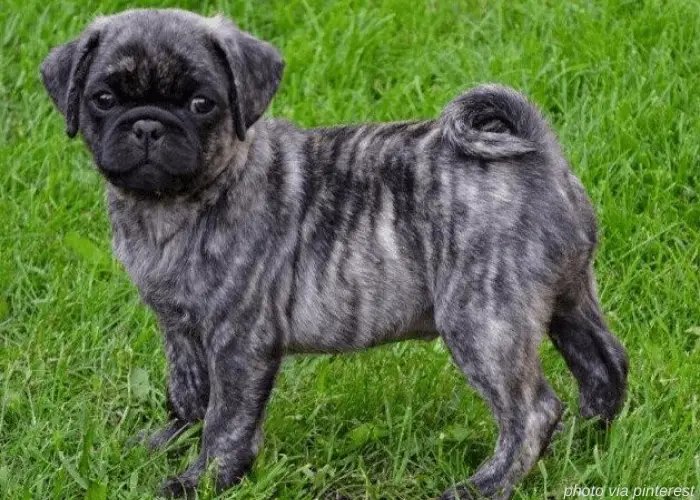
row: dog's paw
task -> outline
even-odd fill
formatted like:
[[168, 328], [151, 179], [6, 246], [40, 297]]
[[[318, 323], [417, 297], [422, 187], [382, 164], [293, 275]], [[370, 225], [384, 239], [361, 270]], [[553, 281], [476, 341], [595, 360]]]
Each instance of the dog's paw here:
[[150, 436], [149, 432], [145, 430], [140, 430], [136, 434], [132, 436], [127, 439], [126, 444], [128, 447], [132, 447], [141, 446], [146, 444]]
[[158, 490], [157, 495], [158, 497], [169, 498], [195, 498], [195, 493], [197, 485], [197, 481], [190, 477], [177, 476], [168, 479], [162, 483]]
[[439, 500], [475, 500], [479, 498], [483, 498], [482, 496], [478, 495], [478, 493], [472, 485], [465, 484], [461, 485], [458, 485], [447, 490], [440, 496]]
[[184, 472], [178, 476], [172, 477], [163, 482], [158, 490], [157, 496], [167, 498], [196, 498], [196, 489], [200, 479], [205, 471], [206, 465], [206, 459], [205, 455], [200, 455], [198, 459]]
[[150, 452], [155, 452], [163, 450], [166, 446], [172, 442], [193, 424], [178, 420], [173, 420], [163, 427], [155, 431], [149, 431], [143, 430], [139, 432], [127, 441], [128, 445], [132, 446], [141, 445], [146, 446]]

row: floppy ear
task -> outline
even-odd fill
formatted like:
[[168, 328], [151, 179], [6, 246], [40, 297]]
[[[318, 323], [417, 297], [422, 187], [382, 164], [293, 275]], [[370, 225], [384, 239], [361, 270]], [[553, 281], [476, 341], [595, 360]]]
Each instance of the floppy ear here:
[[42, 63], [40, 69], [43, 83], [56, 106], [66, 119], [66, 132], [71, 137], [76, 136], [79, 126], [80, 99], [94, 51], [99, 41], [99, 32], [91, 29], [79, 38], [53, 49]]
[[271, 45], [255, 38], [251, 35], [240, 30], [230, 21], [220, 15], [212, 19], [214, 48], [225, 63], [229, 80], [229, 99], [232, 109], [234, 125], [237, 136], [242, 142], [245, 138], [246, 130], [260, 118], [269, 104], [279, 85], [284, 67], [284, 63], [278, 50]]

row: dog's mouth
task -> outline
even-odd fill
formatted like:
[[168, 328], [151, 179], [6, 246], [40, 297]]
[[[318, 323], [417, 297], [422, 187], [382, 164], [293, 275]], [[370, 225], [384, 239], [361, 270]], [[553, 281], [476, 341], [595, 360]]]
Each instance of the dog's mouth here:
[[141, 169], [146, 168], [160, 169], [160, 165], [156, 162], [149, 158], [147, 158], [140, 161], [134, 162], [130, 162], [126, 165], [122, 164], [119, 168], [107, 167], [99, 163], [98, 164], [99, 169], [105, 176], [118, 178], [136, 172]]
[[104, 156], [109, 156], [109, 151], [107, 155], [101, 155], [95, 158], [95, 162], [98, 169], [108, 180], [122, 178], [126, 176], [134, 174], [143, 169], [159, 169], [167, 171], [167, 169], [163, 169], [159, 162], [150, 157], [145, 155], [140, 159], [132, 157], [124, 157], [127, 155], [121, 155], [121, 161], [110, 158], [105, 160]]
[[140, 195], [153, 195], [160, 196], [165, 194], [172, 195], [178, 194], [184, 191], [191, 182], [192, 175], [174, 175], [169, 173], [158, 164], [149, 160], [135, 165], [125, 170], [119, 171], [111, 171], [100, 169], [108, 182], [112, 185], [128, 191], [136, 193]]

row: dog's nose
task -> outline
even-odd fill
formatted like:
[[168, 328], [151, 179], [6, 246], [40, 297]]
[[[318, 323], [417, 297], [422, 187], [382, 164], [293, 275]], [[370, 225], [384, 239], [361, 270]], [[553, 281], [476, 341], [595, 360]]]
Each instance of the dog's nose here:
[[143, 119], [135, 122], [132, 127], [132, 132], [137, 139], [142, 142], [152, 142], [158, 140], [164, 134], [164, 126], [160, 121], [154, 120]]

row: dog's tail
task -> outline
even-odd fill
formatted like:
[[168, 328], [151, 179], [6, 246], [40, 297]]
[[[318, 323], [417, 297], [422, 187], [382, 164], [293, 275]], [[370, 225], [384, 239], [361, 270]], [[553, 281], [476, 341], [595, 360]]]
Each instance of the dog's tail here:
[[478, 87], [461, 95], [447, 105], [440, 118], [440, 124], [445, 141], [465, 155], [490, 160], [504, 159], [536, 152], [543, 152], [553, 144], [553, 136], [547, 124], [536, 107], [521, 94], [510, 88], [492, 84]]

